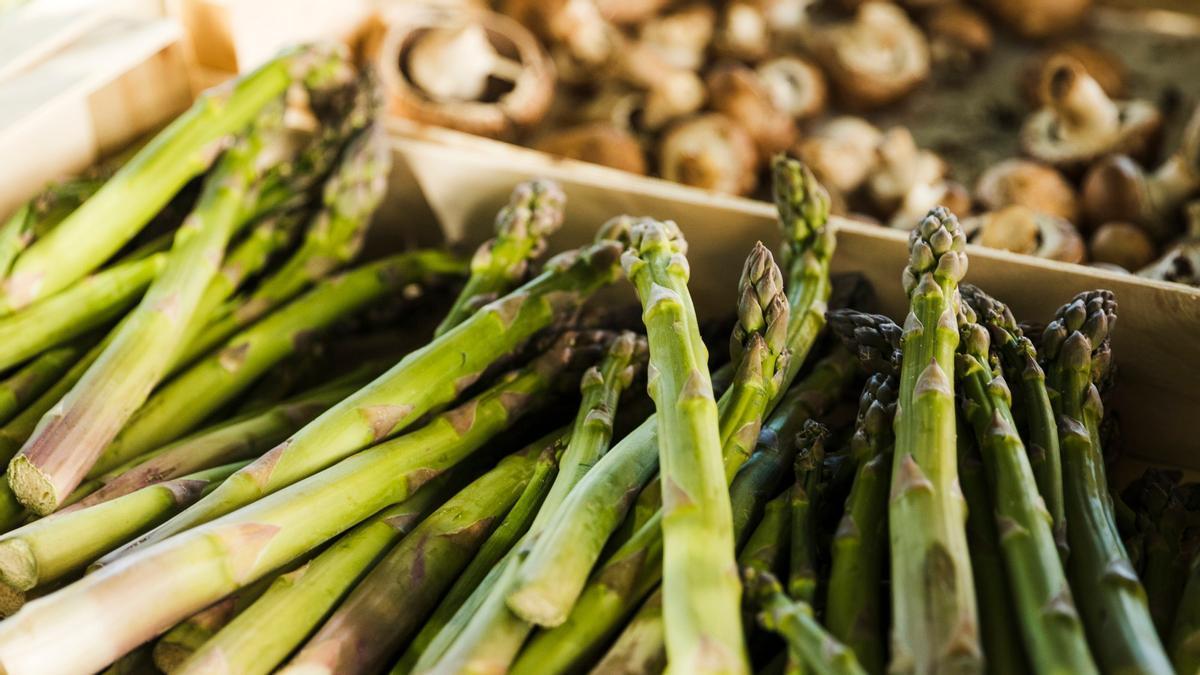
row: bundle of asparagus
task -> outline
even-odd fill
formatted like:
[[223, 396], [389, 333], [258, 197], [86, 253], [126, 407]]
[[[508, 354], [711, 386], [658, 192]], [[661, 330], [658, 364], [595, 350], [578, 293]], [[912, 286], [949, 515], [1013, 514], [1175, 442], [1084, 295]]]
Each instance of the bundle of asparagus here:
[[[0, 449], [10, 468], [0, 486], [0, 612], [0, 667], [4, 672], [333, 673], [740, 673], [1197, 672], [1200, 653], [1200, 489], [1155, 470], [1112, 497], [1104, 460], [1117, 449], [1103, 405], [1114, 378], [1115, 297], [1100, 290], [1067, 301], [1034, 344], [1005, 304], [968, 284], [964, 236], [954, 215], [940, 207], [914, 225], [901, 284], [911, 308], [902, 324], [866, 310], [863, 293], [833, 293], [828, 195], [802, 164], [780, 157], [771, 168], [783, 242], [777, 259], [761, 242], [750, 247], [737, 289], [728, 365], [715, 370], [690, 292], [685, 230], [674, 223], [622, 215], [601, 226], [592, 243], [540, 261], [564, 216], [566, 194], [549, 180], [520, 183], [495, 220], [495, 234], [468, 262], [444, 250], [415, 250], [354, 264], [386, 185], [390, 157], [378, 122], [375, 84], [335, 48], [292, 49], [223, 90], [211, 93], [153, 140], [115, 164], [49, 188], [0, 228]], [[638, 329], [588, 305], [593, 293], [626, 276], [626, 305], [641, 309]], [[456, 295], [442, 282], [465, 276]]]

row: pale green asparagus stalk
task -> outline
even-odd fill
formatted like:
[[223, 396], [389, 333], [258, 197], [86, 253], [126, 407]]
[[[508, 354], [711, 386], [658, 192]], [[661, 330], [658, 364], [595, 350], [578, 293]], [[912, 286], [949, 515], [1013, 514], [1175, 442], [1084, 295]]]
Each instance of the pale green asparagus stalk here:
[[903, 284], [910, 301], [910, 312], [904, 324], [903, 359], [895, 427], [896, 441], [889, 512], [892, 571], [893, 645], [891, 669], [899, 673], [981, 672], [983, 668], [973, 582], [965, 534], [966, 511], [957, 476], [954, 383], [954, 357], [959, 341], [957, 314], [960, 303], [957, 285], [966, 272], [965, 238], [955, 216], [940, 206], [923, 219], [909, 237], [910, 262], [904, 271]]
[[151, 527], [194, 501], [246, 463], [227, 465], [164, 482], [153, 484], [114, 500], [76, 511], [34, 521], [0, 538], [0, 581], [20, 591], [27, 591], [80, 569], [130, 538]]
[[398, 293], [410, 283], [430, 284], [438, 277], [460, 273], [465, 266], [457, 259], [437, 251], [418, 251], [396, 255], [360, 267], [322, 282], [307, 293], [227, 341], [222, 347], [178, 375], [152, 395], [98, 458], [90, 474], [101, 473], [187, 433], [254, 383], [262, 375], [296, 350], [306, 338], [384, 298]]
[[609, 240], [551, 259], [542, 274], [510, 294], [486, 306], [455, 329], [413, 353], [357, 393], [343, 400], [256, 462], [226, 481], [223, 486], [149, 535], [141, 543], [155, 542], [231, 511], [315, 473], [369, 445], [390, 437], [417, 420], [432, 408], [452, 400], [483, 373], [492, 362], [516, 348], [541, 329], [575, 312], [592, 293], [615, 278], [619, 244]]
[[867, 673], [858, 662], [853, 652], [826, 631], [814, 617], [811, 604], [802, 600], [793, 600], [784, 594], [779, 583], [770, 573], [751, 568], [744, 571], [748, 594], [761, 609], [759, 621], [763, 627], [779, 635], [786, 641], [790, 661], [801, 665], [803, 672], [812, 672], [818, 675], [863, 675]]
[[45, 416], [34, 433], [10, 464], [7, 477], [18, 499], [33, 512], [43, 515], [54, 512], [87, 474], [107, 446], [167, 372], [204, 291], [217, 271], [228, 241], [244, 214], [243, 202], [252, 196], [264, 162], [284, 139], [279, 123], [281, 109], [272, 107], [240, 142], [227, 152], [209, 176], [198, 205], [177, 232], [164, 269], [99, 358], [57, 406]]
[[96, 269], [136, 235], [149, 220], [164, 207], [186, 182], [206, 170], [225, 141], [248, 126], [266, 104], [278, 99], [293, 83], [328, 78], [331, 72], [347, 68], [347, 50], [328, 46], [308, 46], [288, 50], [254, 71], [224, 86], [204, 93], [193, 106], [144, 147], [92, 196], [48, 233], [44, 234], [17, 258], [0, 288], [0, 315], [13, 312], [66, 287]]
[[514, 189], [508, 204], [498, 212], [495, 224], [496, 235], [477, 250], [471, 262], [471, 273], [469, 279], [435, 333], [441, 335], [460, 323], [481, 306], [493, 300], [521, 282], [526, 275], [530, 261], [545, 252], [547, 238], [561, 227], [566, 196], [555, 182], [544, 180], [533, 180], [518, 184]]
[[300, 293], [312, 284], [347, 264], [356, 257], [361, 248], [366, 228], [386, 191], [391, 162], [391, 148], [381, 124], [377, 124], [358, 135], [345, 151], [332, 175], [323, 187], [321, 209], [312, 220], [298, 249], [247, 297], [216, 311], [216, 316], [191, 339], [179, 358], [181, 364], [188, 363]]
[[1052, 519], [1039, 495], [1032, 468], [1011, 412], [1011, 394], [1004, 380], [991, 366], [988, 330], [978, 323], [970, 305], [964, 304], [959, 316], [960, 350], [957, 361], [957, 378], [962, 391], [963, 413], [972, 426], [982, 456], [1001, 537], [1000, 543], [1026, 650], [1039, 672], [1070, 673], [1097, 673], [1054, 540]]
[[[566, 337], [559, 345], [522, 371], [510, 375], [476, 399], [443, 414], [421, 429], [371, 448], [225, 516], [152, 545], [137, 548], [119, 562], [103, 566], [72, 585], [27, 607], [20, 615], [0, 624], [0, 666], [8, 673], [38, 672], [47, 674], [93, 672], [190, 615], [320, 545], [388, 505], [404, 500], [422, 485], [459, 463], [547, 396], [552, 382], [574, 350]], [[70, 641], [71, 650], [50, 648]]]
[[380, 561], [282, 672], [340, 674], [370, 673], [380, 670], [413, 633], [447, 587], [483, 543], [496, 522], [501, 520], [510, 507], [535, 512], [555, 476], [559, 448], [552, 444], [541, 451], [511, 458], [458, 494], [433, 514]]
[[1097, 665], [1104, 672], [1171, 672], [1170, 662], [1156, 632], [1146, 601], [1145, 592], [1127, 556], [1115, 523], [1097, 428], [1103, 411], [1097, 383], [1105, 376], [1111, 355], [1109, 342], [1116, 318], [1116, 300], [1110, 291], [1094, 291], [1081, 294], [1062, 307], [1043, 334], [1041, 351], [1056, 410], [1063, 465], [1064, 497], [1070, 555], [1067, 562], [1067, 572]]
[[1026, 337], [1008, 307], [973, 285], [965, 284], [962, 287], [963, 299], [975, 312], [980, 322], [989, 330], [993, 348], [998, 354], [1004, 375], [1007, 381], [1018, 383], [1021, 392], [1020, 403], [1028, 429], [1028, 448], [1029, 459], [1037, 484], [1039, 493], [1052, 517], [1056, 542], [1062, 559], [1066, 561], [1068, 553], [1063, 495], [1061, 455], [1056, 421], [1046, 384], [1045, 374], [1038, 360], [1037, 351], [1032, 341]]
[[7, 423], [47, 390], [74, 365], [85, 352], [90, 342], [86, 339], [81, 339], [75, 342], [46, 351], [4, 380], [0, 382], [0, 424]]
[[790, 540], [792, 511], [791, 504], [793, 487], [788, 487], [784, 492], [766, 503], [762, 517], [739, 552], [737, 562], [741, 569], [752, 568], [757, 570], [774, 574], [783, 568], [788, 556]]
[[38, 238], [51, 230], [97, 191], [112, 173], [102, 170], [98, 172], [90, 172], [49, 185], [38, 194], [20, 207], [0, 227], [0, 281], [7, 276], [15, 259]]
[[305, 639], [344, 596], [387, 550], [413, 530], [430, 512], [444, 501], [447, 490], [462, 472], [457, 470], [439, 476], [402, 503], [387, 508], [356, 527], [323, 552], [298, 568], [276, 578], [264, 594], [191, 655], [179, 668], [179, 674], [195, 674], [223, 670], [244, 675], [266, 674], [275, 670]]
[[[504, 563], [518, 568], [571, 491], [608, 450], [613, 432], [613, 421], [622, 392], [629, 386], [645, 359], [646, 347], [644, 340], [629, 332], [624, 332], [613, 341], [601, 363], [587, 371], [580, 382], [581, 402], [562, 457], [558, 474], [514, 556]], [[457, 645], [462, 661], [477, 659], [511, 660], [532, 628], [527, 622], [512, 614], [505, 604], [510, 586], [494, 586], [486, 599], [479, 601], [479, 605], [489, 607], [487, 614], [478, 609], [459, 633], [469, 633], [476, 615], [480, 624], [473, 627], [476, 635], [487, 636], [486, 645], [475, 642], [469, 634]], [[406, 672], [414, 669], [433, 639], [451, 620], [473, 589], [482, 579], [490, 567], [489, 558], [493, 565], [503, 553], [486, 551], [468, 566], [407, 649], [396, 668]], [[454, 659], [441, 659], [448, 647], [438, 655], [440, 664], [454, 664]]]

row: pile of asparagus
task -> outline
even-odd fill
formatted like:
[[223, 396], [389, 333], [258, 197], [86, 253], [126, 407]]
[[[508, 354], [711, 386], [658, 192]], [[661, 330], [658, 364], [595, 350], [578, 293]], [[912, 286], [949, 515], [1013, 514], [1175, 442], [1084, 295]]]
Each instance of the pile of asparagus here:
[[[563, 220], [565, 196], [551, 181], [521, 183], [496, 218], [496, 233], [469, 261], [428, 249], [357, 263], [366, 225], [385, 192], [390, 156], [377, 122], [375, 85], [336, 48], [295, 48], [199, 102], [149, 143], [83, 177], [51, 186], [0, 228], [0, 445], [8, 467], [0, 497], [0, 667], [7, 673], [447, 673], [747, 673], [1188, 672], [1200, 667], [1200, 492], [1171, 473], [1151, 472], [1113, 498], [1105, 462], [1119, 448], [1103, 400], [1113, 385], [1114, 296], [1102, 290], [1076, 296], [1039, 331], [1018, 324], [1006, 305], [963, 282], [968, 264], [958, 220], [939, 207], [914, 228], [901, 281], [911, 309], [901, 325], [871, 312], [867, 294], [834, 288], [828, 195], [799, 162], [779, 157], [772, 168], [783, 243], [777, 260], [761, 242], [750, 248], [738, 285], [728, 349], [711, 349], [688, 290], [687, 243], [676, 224], [622, 215], [601, 226], [593, 242], [538, 263]], [[588, 299], [624, 276], [641, 314], [599, 309]]]

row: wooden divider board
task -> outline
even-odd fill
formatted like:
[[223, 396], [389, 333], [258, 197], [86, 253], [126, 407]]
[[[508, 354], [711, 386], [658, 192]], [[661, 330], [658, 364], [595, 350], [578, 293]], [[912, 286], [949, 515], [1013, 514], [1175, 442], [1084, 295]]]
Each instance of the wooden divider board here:
[[[776, 247], [778, 239], [773, 207], [767, 203], [705, 192], [657, 179], [645, 178], [441, 129], [424, 127], [404, 121], [392, 121], [398, 164], [393, 176], [391, 195], [383, 213], [384, 222], [402, 225], [412, 240], [426, 242], [438, 237], [427, 226], [431, 218], [439, 222], [448, 241], [474, 245], [489, 237], [493, 217], [516, 182], [539, 175], [560, 181], [569, 196], [565, 229], [553, 239], [555, 251], [585, 242], [608, 217], [628, 213], [677, 220], [689, 240], [693, 295], [701, 312], [723, 311], [731, 307], [743, 258], [756, 238]], [[971, 246], [969, 280], [1007, 302], [1022, 320], [1048, 321], [1057, 307], [1080, 291], [1102, 287], [1114, 290], [1121, 305], [1115, 340], [1119, 382], [1112, 404], [1119, 414], [1128, 446], [1142, 459], [1200, 470], [1200, 290]], [[907, 307], [898, 281], [905, 261], [906, 233], [837, 219], [838, 245], [834, 271], [863, 273], [875, 286], [884, 312], [901, 319]]]

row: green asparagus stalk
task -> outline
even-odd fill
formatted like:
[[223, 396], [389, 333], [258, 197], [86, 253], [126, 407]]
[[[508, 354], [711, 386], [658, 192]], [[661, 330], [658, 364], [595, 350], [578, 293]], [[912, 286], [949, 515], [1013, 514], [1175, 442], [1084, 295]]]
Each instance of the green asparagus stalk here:
[[855, 476], [842, 518], [832, 540], [832, 560], [825, 614], [826, 624], [833, 636], [847, 645], [867, 672], [877, 675], [884, 672], [885, 653], [882, 590], [887, 539], [888, 470], [894, 439], [892, 430], [896, 406], [897, 382], [893, 373], [875, 373], [870, 377], [861, 395], [855, 431], [850, 443], [850, 453], [856, 464]]
[[100, 556], [194, 501], [246, 463], [242, 462], [200, 472], [176, 479], [151, 485], [109, 502], [55, 517], [36, 520], [0, 538], [0, 581], [18, 590], [26, 591], [79, 570]]
[[495, 473], [508, 468], [508, 475], [482, 478], [429, 517], [374, 568], [282, 672], [295, 673], [354, 673], [375, 672], [402, 646], [487, 537], [493, 523], [501, 519], [510, 507], [535, 512], [557, 472], [557, 447], [552, 444], [539, 453], [522, 457], [520, 472], [502, 463]]
[[1091, 656], [1054, 540], [1051, 517], [1039, 496], [1034, 474], [1011, 412], [1011, 395], [1003, 378], [991, 369], [989, 331], [977, 322], [975, 312], [964, 302], [959, 318], [960, 346], [956, 369], [959, 385], [962, 389], [963, 413], [973, 428], [982, 457], [1001, 538], [1000, 544], [1025, 645], [1031, 661], [1040, 670], [1065, 673], [1098, 673]]
[[222, 348], [192, 366], [155, 392], [137, 412], [95, 463], [91, 473], [103, 472], [174, 439], [191, 430], [254, 383], [259, 377], [296, 350], [308, 336], [415, 282], [429, 283], [438, 276], [459, 273], [464, 267], [455, 259], [436, 251], [420, 251], [397, 255], [366, 265], [325, 281], [306, 294], [226, 342]]
[[[417, 431], [373, 447], [227, 515], [156, 544], [136, 548], [117, 564], [103, 565], [87, 576], [0, 625], [0, 666], [8, 672], [70, 673], [96, 670], [188, 616], [327, 541], [386, 506], [404, 500], [420, 486], [460, 462], [543, 399], [574, 349], [566, 338], [532, 365], [507, 377], [479, 397], [441, 415]], [[75, 648], [68, 650], [49, 648], [68, 640]], [[121, 599], [116, 607], [104, 598]]]
[[659, 588], [643, 603], [607, 653], [589, 672], [593, 675], [632, 675], [664, 672], [668, 665], [664, 640], [663, 597]]
[[1097, 665], [1105, 672], [1170, 672], [1171, 665], [1156, 631], [1146, 603], [1146, 595], [1126, 555], [1115, 522], [1105, 474], [1103, 457], [1093, 423], [1103, 415], [1097, 382], [1107, 371], [1110, 335], [1116, 319], [1116, 300], [1108, 290], [1082, 293], [1060, 309], [1043, 334], [1041, 351], [1052, 388], [1052, 400], [1056, 409], [1063, 466], [1064, 495], [1070, 552], [1067, 571]]
[[49, 185], [39, 194], [18, 208], [0, 228], [0, 281], [7, 276], [15, 259], [38, 238], [51, 230], [98, 190], [108, 176], [102, 174], [96, 175], [89, 173]]
[[[560, 462], [559, 472], [514, 556], [506, 560], [505, 565], [519, 566], [573, 489], [609, 449], [613, 432], [613, 422], [622, 392], [629, 386], [645, 359], [646, 343], [631, 332], [624, 332], [613, 341], [601, 363], [587, 371], [581, 381], [581, 402]], [[442, 658], [452, 645], [459, 648], [462, 659], [489, 658], [511, 661], [532, 628], [529, 623], [511, 613], [505, 604], [510, 586], [493, 585], [486, 598], [476, 600], [480, 608], [473, 613], [470, 621], [462, 617], [463, 627], [457, 634], [467, 634], [457, 645], [445, 636], [446, 648], [437, 650], [439, 663], [453, 664], [453, 659]], [[409, 646], [394, 670], [413, 671], [433, 640], [450, 622], [493, 564], [501, 557], [517, 538], [504, 532], [503, 524], [485, 545], [481, 555], [471, 562]], [[485, 637], [489, 654], [473, 653], [481, 645], [473, 641], [470, 630]]]
[[167, 254], [157, 253], [144, 258], [117, 265], [78, 282], [72, 286], [29, 307], [16, 314], [0, 318], [0, 372], [21, 363], [51, 347], [57, 346], [110, 321], [135, 302], [167, 265]]
[[1200, 555], [1194, 555], [1189, 568], [1189, 572], [1169, 640], [1171, 659], [1177, 673], [1191, 673], [1200, 672]]
[[1001, 540], [985, 469], [972, 433], [965, 420], [960, 420], [957, 441], [961, 483], [968, 507], [967, 533], [972, 567], [975, 578], [987, 582], [976, 584], [977, 603], [980, 608], [980, 634], [988, 671], [1000, 675], [1014, 675], [1031, 672], [1015, 611], [1015, 596], [1011, 589], [1002, 553]]
[[0, 382], [0, 424], [8, 422], [48, 389], [75, 364], [87, 347], [87, 340], [81, 340], [73, 344], [69, 344], [46, 351], [6, 379]]
[[497, 215], [495, 226], [496, 235], [477, 250], [471, 262], [471, 276], [434, 335], [441, 335], [460, 323], [481, 306], [493, 300], [518, 284], [526, 275], [530, 261], [545, 252], [547, 238], [562, 225], [565, 194], [555, 182], [543, 180], [534, 180], [518, 184], [514, 189], [509, 202]]
[[1068, 554], [1063, 494], [1061, 454], [1055, 417], [1046, 385], [1046, 376], [1038, 361], [1037, 351], [1032, 341], [1026, 337], [1007, 306], [973, 285], [965, 284], [961, 287], [964, 300], [975, 312], [980, 322], [988, 329], [993, 347], [998, 354], [1006, 381], [1018, 383], [1020, 388], [1020, 404], [1028, 429], [1029, 442], [1027, 450], [1040, 495], [1052, 517], [1055, 540], [1064, 562]]
[[187, 181], [206, 170], [224, 141], [246, 127], [268, 103], [279, 98], [292, 83], [328, 78], [331, 71], [347, 68], [347, 51], [326, 46], [310, 46], [289, 50], [227, 86], [205, 92], [196, 103], [125, 164], [99, 191], [16, 259], [0, 290], [0, 315], [13, 312], [61, 290], [98, 267], [135, 236]]
[[826, 631], [815, 618], [810, 604], [802, 600], [793, 600], [784, 594], [779, 583], [770, 573], [751, 568], [744, 570], [747, 592], [761, 609], [759, 621], [763, 627], [780, 635], [786, 642], [790, 660], [801, 665], [806, 673], [810, 671], [819, 675], [865, 675], [866, 672], [858, 662], [853, 652]]
[[154, 542], [229, 512], [310, 475], [371, 444], [396, 434], [434, 407], [449, 402], [480, 376], [493, 361], [515, 348], [544, 327], [575, 311], [594, 291], [614, 279], [620, 245], [608, 240], [551, 259], [542, 274], [507, 296], [488, 305], [458, 327], [404, 358], [401, 362], [355, 394], [343, 400], [260, 459], [225, 482], [222, 487], [147, 536], [142, 543]]
[[1160, 636], [1164, 641], [1168, 640], [1187, 575], [1188, 557], [1182, 552], [1183, 538], [1189, 516], [1178, 490], [1178, 478], [1176, 473], [1157, 469], [1148, 469], [1137, 484], [1139, 489], [1140, 517], [1144, 523], [1140, 530], [1145, 535], [1144, 558], [1140, 573], [1152, 619]]
[[334, 383], [275, 406], [261, 413], [223, 423], [141, 456], [96, 478], [103, 486], [71, 506], [61, 509], [60, 513], [87, 507], [114, 499], [159, 481], [170, 479], [223, 464], [256, 458], [331, 406], [356, 391], [361, 382], [356, 378], [345, 384]]
[[752, 532], [738, 556], [738, 564], [741, 569], [752, 568], [764, 572], [773, 573], [783, 568], [788, 556], [788, 547], [790, 539], [792, 510], [791, 504], [793, 488], [789, 488], [765, 504], [763, 516]]
[[795, 483], [791, 490], [791, 510], [789, 594], [796, 600], [812, 604], [816, 595], [818, 559], [817, 552], [817, 535], [819, 506], [817, 502], [821, 488], [824, 457], [824, 445], [828, 434], [815, 422], [810, 422], [803, 431], [813, 438], [797, 455], [795, 466]]
[[174, 675], [186, 660], [240, 613], [262, 596], [277, 575], [271, 574], [187, 618], [175, 626], [155, 642], [152, 652], [153, 663], [159, 672]]
[[[889, 510], [892, 574], [893, 640], [892, 669], [899, 673], [981, 672], [983, 667], [979, 642], [974, 586], [965, 533], [966, 510], [958, 484], [955, 442], [954, 357], [959, 341], [956, 313], [960, 304], [957, 285], [966, 272], [965, 238], [956, 218], [942, 207], [933, 210], [913, 231], [909, 240], [910, 259], [903, 276], [904, 288], [910, 299], [910, 312], [904, 324], [903, 357], [895, 428], [896, 442]], [[912, 589], [928, 589], [916, 594]]]
[[[662, 579], [662, 540], [659, 516], [651, 519], [594, 572], [564, 624], [536, 634], [517, 659], [511, 672], [532, 674], [572, 672], [588, 663]], [[755, 452], [735, 477], [729, 489], [736, 543], [741, 546], [765, 505], [778, 490], [783, 476], [792, 462], [797, 448], [791, 441], [805, 422], [825, 412], [838, 400], [856, 372], [853, 357], [845, 350], [838, 350], [817, 362], [809, 375], [786, 394], [764, 426]], [[661, 628], [661, 601], [648, 601], [619, 641], [652, 660], [665, 659], [664, 637]], [[642, 662], [615, 647], [608, 656], [620, 663]], [[643, 617], [645, 612], [658, 613], [659, 617]], [[609, 667], [598, 667], [601, 673]]]
[[273, 150], [283, 137], [278, 126], [279, 109], [263, 114], [250, 133], [224, 155], [209, 178], [196, 208], [178, 231], [164, 269], [106, 349], [55, 409], [49, 412], [9, 466], [8, 479], [19, 500], [41, 516], [55, 511], [86, 475], [110, 441], [146, 399], [166, 373], [185, 334], [188, 323], [223, 256], [226, 244], [243, 215], [243, 201], [251, 196], [269, 147]]
[[[271, 673], [287, 658], [383, 554], [409, 533], [435, 508], [444, 501], [446, 490], [462, 472], [454, 471], [443, 474], [421, 488], [407, 500], [385, 509], [341, 537], [337, 542], [305, 564], [274, 579], [265, 593], [196, 650], [177, 670], [182, 674], [204, 673], [219, 670], [247, 675]], [[272, 628], [264, 633], [263, 626]]]
[[282, 304], [287, 302], [312, 284], [353, 260], [359, 252], [367, 225], [386, 191], [387, 178], [391, 165], [391, 149], [381, 125], [376, 125], [361, 133], [347, 148], [333, 174], [323, 188], [321, 209], [312, 221], [300, 246], [278, 270], [265, 279], [248, 297], [223, 310], [217, 310], [217, 317], [194, 336], [179, 358], [180, 363], [189, 363]]

